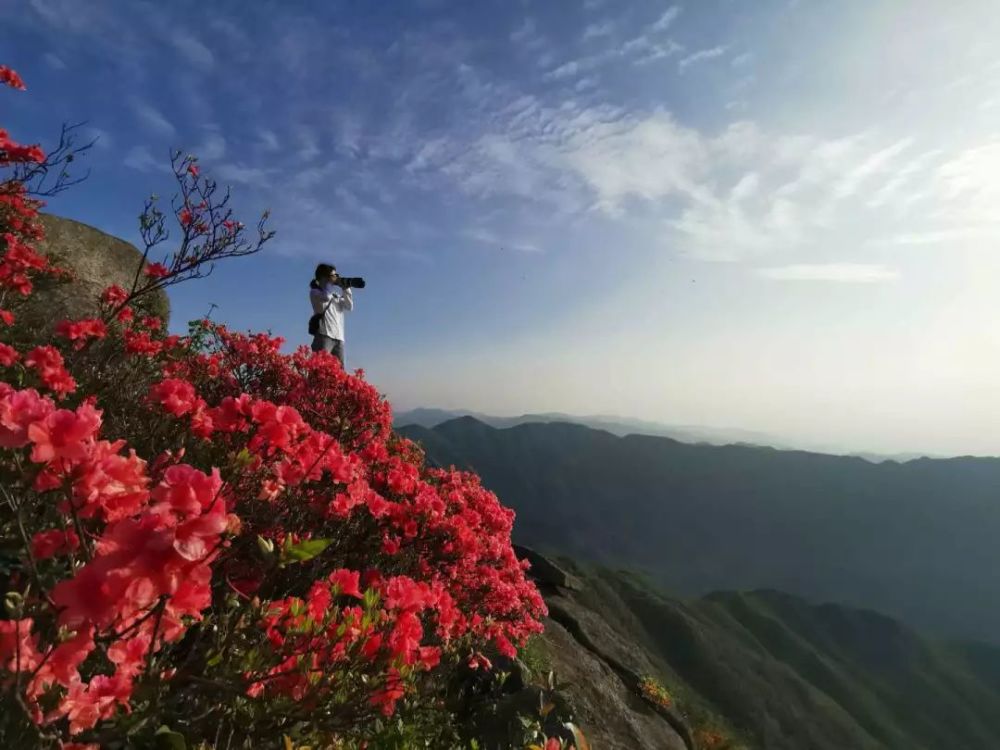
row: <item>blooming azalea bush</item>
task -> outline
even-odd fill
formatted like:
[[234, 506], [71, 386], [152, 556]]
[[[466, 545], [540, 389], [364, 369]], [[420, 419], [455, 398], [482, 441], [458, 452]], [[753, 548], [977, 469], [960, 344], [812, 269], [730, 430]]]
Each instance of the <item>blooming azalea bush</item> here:
[[[33, 248], [42, 233], [30, 176], [44, 173], [47, 156], [38, 146], [21, 146], [0, 129], [0, 166], [11, 173], [0, 186], [0, 586], [5, 598], [0, 630], [0, 735], [42, 747], [148, 746], [158, 734], [190, 746], [263, 747], [292, 742], [334, 747], [397, 746], [446, 746], [457, 739], [446, 717], [455, 696], [455, 675], [513, 655], [540, 626], [545, 606], [510, 547], [513, 514], [470, 473], [426, 468], [418, 446], [392, 433], [390, 407], [362, 375], [345, 373], [335, 357], [302, 349], [285, 355], [279, 338], [235, 333], [208, 321], [195, 322], [187, 336], [168, 335], [147, 303], [166, 286], [204, 276], [217, 261], [254, 253], [271, 237], [263, 217], [251, 236], [192, 156], [174, 155], [178, 195], [166, 212], [151, 198], [141, 218], [144, 254], [131, 288], [109, 287], [96, 302], [94, 317], [59, 322], [51, 339], [41, 340], [18, 322], [18, 309], [34, 295], [36, 280], [61, 272]], [[0, 66], [0, 82], [23, 89], [17, 73]], [[162, 252], [173, 231], [178, 232], [173, 251]]]
[[652, 676], [646, 675], [641, 678], [639, 685], [640, 692], [644, 699], [656, 706], [664, 708], [671, 708], [673, 705], [673, 699], [668, 691], [659, 680]]

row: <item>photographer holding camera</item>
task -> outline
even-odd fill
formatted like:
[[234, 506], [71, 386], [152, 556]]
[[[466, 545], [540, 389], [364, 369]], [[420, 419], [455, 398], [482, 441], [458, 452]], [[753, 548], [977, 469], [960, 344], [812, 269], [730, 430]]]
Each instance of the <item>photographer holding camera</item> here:
[[316, 269], [314, 278], [310, 283], [310, 300], [314, 314], [309, 321], [309, 333], [313, 335], [312, 350], [333, 353], [344, 365], [344, 332], [345, 328], [344, 313], [353, 310], [352, 288], [362, 288], [366, 285], [363, 278], [339, 276], [334, 266], [329, 264], [319, 264]]

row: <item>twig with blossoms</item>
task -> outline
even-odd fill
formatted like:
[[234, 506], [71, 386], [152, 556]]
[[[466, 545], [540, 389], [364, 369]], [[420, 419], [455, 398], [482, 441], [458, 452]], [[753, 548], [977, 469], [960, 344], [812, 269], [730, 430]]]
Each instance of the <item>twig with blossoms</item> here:
[[265, 211], [257, 222], [255, 237], [248, 237], [245, 225], [234, 218], [228, 189], [220, 195], [217, 181], [202, 176], [197, 157], [176, 151], [171, 154], [172, 170], [180, 192], [171, 200], [171, 210], [180, 230], [179, 245], [159, 262], [149, 262], [155, 248], [170, 239], [171, 233], [166, 224], [167, 215], [159, 208], [159, 199], [155, 194], [146, 201], [140, 219], [140, 232], [143, 242], [143, 261], [137, 268], [128, 297], [123, 305], [157, 290], [182, 282], [210, 275], [217, 261], [251, 255], [258, 252], [276, 234], [266, 227], [269, 213]]

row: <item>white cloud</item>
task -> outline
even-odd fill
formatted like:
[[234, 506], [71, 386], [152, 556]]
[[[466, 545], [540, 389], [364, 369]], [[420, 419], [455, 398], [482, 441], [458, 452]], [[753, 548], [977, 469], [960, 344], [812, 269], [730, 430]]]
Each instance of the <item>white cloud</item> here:
[[896, 157], [913, 145], [915, 139], [907, 137], [871, 154], [861, 163], [846, 171], [834, 190], [835, 199], [842, 199], [854, 195], [865, 180], [885, 170]]
[[536, 23], [532, 17], [526, 17], [518, 28], [513, 31], [509, 36], [511, 42], [527, 49], [532, 50], [537, 50], [546, 46], [546, 42], [537, 29]]
[[281, 147], [277, 136], [273, 131], [265, 128], [263, 128], [258, 130], [258, 135], [261, 147], [265, 150], [271, 152], [276, 151]]
[[84, 128], [83, 136], [86, 142], [94, 142], [94, 149], [106, 150], [113, 144], [114, 140], [110, 134], [104, 129], [88, 126]]
[[29, 5], [41, 18], [52, 26], [77, 32], [93, 27], [96, 22], [96, 17], [97, 10], [89, 4], [81, 4], [71, 0], [29, 0]]
[[627, 40], [617, 47], [611, 47], [594, 54], [567, 61], [546, 74], [546, 78], [558, 80], [589, 72], [612, 62], [628, 61], [637, 65], [643, 65], [672, 56], [683, 50], [683, 46], [671, 39], [658, 40], [645, 33]]
[[586, 41], [610, 35], [614, 30], [614, 24], [610, 20], [597, 23], [589, 24], [585, 29], [582, 35], [582, 40]]
[[301, 126], [298, 131], [298, 145], [297, 156], [302, 161], [310, 161], [319, 156], [321, 152], [315, 134], [309, 129]]
[[757, 269], [756, 274], [762, 278], [780, 281], [827, 282], [862, 284], [892, 281], [898, 278], [898, 272], [883, 265], [851, 263], [827, 263], [825, 264], [797, 264]]
[[65, 62], [58, 56], [50, 52], [47, 52], [42, 56], [47, 65], [54, 70], [64, 70], [67, 66]]
[[240, 27], [233, 21], [227, 18], [218, 17], [209, 22], [209, 26], [226, 37], [234, 44], [241, 47], [246, 47], [250, 45], [249, 39]]
[[[548, 218], [593, 212], [624, 227], [642, 222], [663, 246], [688, 257], [707, 260], [743, 261], [777, 253], [811, 255], [839, 252], [841, 248], [943, 242], [957, 231], [1000, 234], [994, 206], [1000, 203], [1000, 142], [945, 157], [939, 150], [920, 150], [920, 141], [907, 135], [890, 141], [873, 132], [848, 133], [834, 137], [765, 131], [751, 122], [735, 122], [713, 134], [681, 124], [668, 111], [632, 112], [606, 105], [592, 106], [572, 100], [549, 106], [535, 96], [510, 97], [506, 104], [499, 91], [482, 130], [430, 139], [410, 148], [408, 166], [427, 186], [442, 178], [476, 200], [506, 196], [530, 203], [532, 212], [543, 204]], [[580, 62], [573, 61], [559, 75], [579, 74]]]
[[499, 251], [510, 250], [527, 253], [537, 253], [543, 251], [538, 245], [532, 242], [507, 238], [501, 233], [496, 232], [484, 227], [472, 227], [463, 232], [464, 236], [480, 244], [488, 246]]
[[215, 59], [213, 53], [199, 40], [192, 34], [179, 31], [175, 31], [168, 39], [187, 61], [198, 67], [207, 68], [214, 65]]
[[742, 67], [748, 65], [754, 58], [754, 54], [747, 52], [734, 56], [730, 63], [733, 67]]
[[131, 107], [134, 113], [141, 123], [150, 131], [160, 136], [173, 137], [176, 133], [176, 129], [172, 123], [157, 109], [151, 105], [134, 98], [131, 102]]
[[728, 50], [726, 46], [721, 45], [712, 48], [704, 49], [695, 52], [681, 59], [678, 64], [679, 69], [682, 71], [695, 64], [720, 57]]
[[938, 200], [955, 207], [965, 221], [971, 223], [996, 223], [998, 219], [997, 208], [1000, 204], [1000, 139], [994, 139], [981, 144], [972, 145], [960, 151], [936, 169], [936, 182], [938, 186]]
[[645, 65], [674, 55], [682, 51], [684, 47], [673, 40], [668, 40], [665, 42], [652, 42], [646, 37], [640, 37], [630, 43], [630, 51], [638, 51], [639, 53], [634, 60], [635, 65]]
[[[926, 180], [930, 168], [933, 162], [943, 155], [943, 151], [939, 149], [933, 149], [916, 156], [904, 164], [893, 169], [892, 177], [880, 188], [872, 194], [867, 204], [869, 208], [879, 208], [895, 202], [902, 196], [903, 191], [917, 179]], [[912, 191], [907, 196], [915, 195]]]
[[272, 177], [268, 170], [255, 167], [250, 167], [239, 164], [223, 164], [213, 168], [213, 176], [223, 183], [231, 183], [248, 185], [262, 188], [266, 187], [271, 183]]
[[225, 155], [227, 147], [227, 141], [217, 132], [210, 130], [206, 135], [202, 143], [193, 150], [193, 154], [204, 160], [216, 160], [220, 159]]
[[155, 158], [148, 148], [144, 146], [135, 146], [128, 151], [123, 162], [127, 167], [143, 172], [164, 171], [169, 171], [168, 162], [165, 155], [162, 160]]
[[680, 14], [681, 10], [679, 6], [674, 5], [667, 9], [651, 27], [651, 30], [659, 32], [667, 30], [673, 23]]
[[572, 77], [581, 71], [581, 63], [578, 61], [570, 61], [565, 63], [548, 73], [546, 77], [557, 80]]

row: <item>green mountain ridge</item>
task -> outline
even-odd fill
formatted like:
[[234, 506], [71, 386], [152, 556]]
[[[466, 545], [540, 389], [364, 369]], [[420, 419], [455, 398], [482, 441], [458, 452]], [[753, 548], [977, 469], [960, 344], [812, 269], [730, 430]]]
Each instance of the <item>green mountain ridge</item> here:
[[815, 601], [831, 601], [879, 610], [919, 628], [958, 637], [995, 641], [1000, 630], [1000, 545], [1000, 458], [923, 459], [875, 464], [862, 459], [759, 447], [692, 445], [665, 438], [633, 435], [624, 437], [574, 424], [525, 424], [498, 430], [466, 416], [432, 428], [408, 427], [400, 431], [422, 444], [432, 462], [472, 469], [516, 512], [515, 538], [524, 544], [580, 560], [644, 571], [664, 590], [690, 597], [718, 590], [769, 588], [784, 591]]
[[[877, 612], [830, 604], [814, 605], [792, 595], [774, 591], [716, 592], [697, 599], [681, 600], [662, 595], [636, 574], [577, 565], [566, 559], [560, 560], [584, 584], [576, 591], [550, 588], [547, 597], [554, 621], [584, 634], [610, 661], [638, 674], [651, 674], [668, 687], [686, 721], [695, 727], [719, 727], [748, 747], [775, 750], [976, 750], [1000, 746], [1000, 647], [934, 641]], [[625, 747], [602, 728], [602, 715], [588, 715], [600, 746]], [[607, 716], [610, 727], [624, 724], [618, 717]], [[570, 691], [586, 692], [586, 686], [570, 687]], [[648, 739], [640, 746], [657, 747]]]
[[629, 435], [645, 435], [671, 438], [680, 442], [716, 445], [745, 445], [775, 448], [781, 450], [802, 450], [837, 455], [857, 456], [873, 462], [892, 461], [907, 461], [923, 457], [938, 457], [925, 452], [887, 453], [846, 449], [842, 446], [804, 444], [774, 435], [754, 430], [698, 425], [661, 423], [648, 420], [612, 415], [577, 415], [558, 412], [530, 413], [517, 416], [495, 416], [473, 411], [419, 408], [396, 413], [393, 424], [397, 427], [417, 426], [432, 429], [448, 421], [469, 417], [495, 428], [502, 429], [529, 423], [569, 423], [606, 431], [621, 437]]

